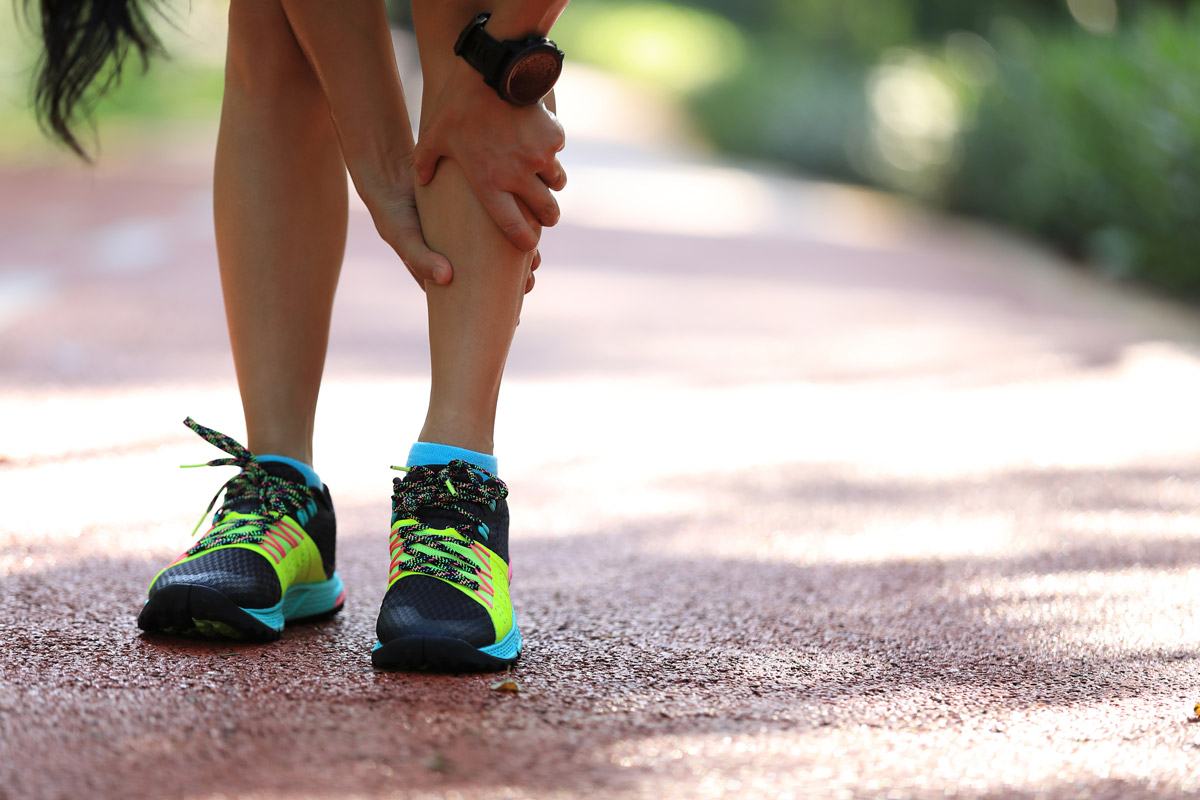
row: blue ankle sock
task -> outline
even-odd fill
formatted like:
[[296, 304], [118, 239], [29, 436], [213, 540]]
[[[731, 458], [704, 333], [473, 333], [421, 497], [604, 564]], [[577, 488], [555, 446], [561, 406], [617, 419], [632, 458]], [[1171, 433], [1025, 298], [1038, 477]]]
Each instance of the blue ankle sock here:
[[498, 469], [498, 461], [495, 456], [480, 453], [462, 448], [441, 444], [425, 442], [416, 442], [411, 447], [406, 466], [431, 465], [444, 465], [455, 459], [461, 459], [494, 475]]
[[276, 462], [285, 464], [290, 466], [297, 470], [305, 479], [308, 486], [319, 490], [324, 486], [319, 476], [311, 466], [298, 460], [283, 456], [267, 454], [256, 456], [258, 462]]

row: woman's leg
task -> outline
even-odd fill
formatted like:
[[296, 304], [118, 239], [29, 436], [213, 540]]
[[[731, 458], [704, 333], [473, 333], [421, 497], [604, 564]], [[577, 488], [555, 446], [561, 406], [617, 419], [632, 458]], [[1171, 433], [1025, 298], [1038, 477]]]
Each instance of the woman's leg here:
[[[479, 468], [494, 472], [493, 431], [500, 382], [530, 272], [532, 255], [515, 248], [492, 220], [457, 163], [443, 157], [431, 183], [417, 189], [416, 202], [427, 244], [450, 259], [455, 274], [448, 286], [426, 282], [432, 368], [430, 404], [420, 438], [409, 454], [409, 473], [394, 490], [389, 583], [375, 627], [379, 643], [371, 662], [381, 668], [502, 669], [517, 659], [523, 647], [509, 592], [510, 563], [507, 488]], [[424, 78], [423, 116], [428, 113], [454, 63], [453, 45], [458, 32], [473, 15], [462, 3], [418, 0], [413, 9]]]
[[[373, 2], [336, 4], [314, 0], [282, 0], [294, 34], [325, 90], [346, 165], [383, 238], [395, 247], [428, 294], [433, 375], [430, 409], [419, 444], [409, 453], [409, 474], [394, 485], [389, 587], [376, 625], [380, 644], [371, 657], [377, 666], [500, 667], [516, 659], [522, 645], [508, 593], [508, 518], [505, 485], [488, 477], [496, 469], [491, 453], [498, 387], [531, 269], [531, 255], [512, 247], [480, 203], [458, 165], [446, 158], [430, 184], [413, 197], [411, 162], [412, 139], [382, 6]], [[456, 58], [452, 53], [456, 35], [477, 10], [462, 0], [419, 0], [414, 12], [428, 98], [436, 96]], [[425, 240], [453, 265], [453, 280], [447, 285], [430, 266]]]
[[[533, 254], [520, 251], [508, 241], [477, 199], [456, 162], [442, 158], [433, 182], [417, 189], [417, 203], [425, 238], [430, 247], [448, 257], [454, 268], [454, 279], [448, 286], [426, 285], [432, 368], [430, 403], [419, 440], [459, 447], [486, 454], [493, 453], [493, 432], [501, 377], [518, 320]], [[452, 53], [456, 37], [474, 13], [464, 3], [417, 0], [412, 6], [424, 78], [423, 115], [437, 96], [457, 57]], [[526, 210], [527, 221], [539, 232], [536, 221]]]
[[228, 324], [251, 452], [282, 455], [311, 464], [313, 423], [326, 351], [332, 304], [345, 246], [348, 206], [345, 169], [324, 93], [295, 38], [278, 0], [256, 0], [231, 4], [225, 90], [217, 148], [214, 184], [214, 206], [219, 262]]
[[[312, 429], [327, 340], [332, 302], [344, 249], [348, 211], [345, 171], [322, 90], [298, 45], [278, 0], [239, 0], [231, 5], [225, 91], [215, 165], [214, 208], [219, 261], [228, 323], [249, 436], [249, 451], [220, 433], [189, 422], [189, 427], [225, 452], [244, 470], [226, 485], [225, 502], [199, 540], [155, 577], [137, 623], [146, 631], [187, 632], [275, 640], [288, 620], [337, 613], [345, 598], [334, 566], [336, 529], [330, 496], [310, 468]], [[263, 458], [267, 454], [297, 460], [301, 465]]]
[[[490, 455], [498, 388], [531, 267], [531, 256], [510, 245], [486, 212], [457, 164], [444, 158], [434, 180], [416, 194], [420, 231], [412, 213], [411, 132], [381, 4], [332, 4], [314, 0], [282, 0], [295, 36], [324, 87], [347, 166], [383, 238], [395, 247], [428, 293], [433, 370], [430, 410], [419, 438]], [[416, 0], [414, 18], [424, 75], [423, 115], [458, 61], [452, 50], [459, 32], [479, 10], [472, 0]], [[453, 281], [429, 280], [439, 273], [431, 266], [444, 255], [453, 266]], [[523, 210], [534, 229], [533, 215]]]
[[456, 163], [444, 159], [432, 184], [418, 189], [417, 200], [426, 239], [430, 246], [449, 257], [455, 269], [455, 280], [447, 286], [427, 286], [427, 299], [432, 372], [429, 407], [418, 441], [445, 444], [487, 454], [493, 453], [493, 432], [502, 374], [519, 317], [532, 255], [515, 249], [485, 213]]

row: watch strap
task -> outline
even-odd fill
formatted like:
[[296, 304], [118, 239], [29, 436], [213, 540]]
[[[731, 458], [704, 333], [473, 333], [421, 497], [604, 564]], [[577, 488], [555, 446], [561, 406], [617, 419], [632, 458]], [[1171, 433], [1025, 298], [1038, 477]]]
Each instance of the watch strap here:
[[489, 34], [483, 27], [491, 15], [483, 13], [476, 16], [460, 36], [455, 46], [455, 54], [463, 57], [465, 61], [482, 75], [486, 84], [493, 87], [497, 85], [509, 49]]
[[[532, 34], [524, 39], [499, 41], [483, 28], [492, 15], [486, 12], [475, 16], [461, 32], [454, 46], [454, 54], [461, 57], [480, 74], [485, 84], [494, 89], [502, 99], [515, 105], [527, 105], [537, 101], [552, 87], [561, 68], [563, 54], [554, 42], [543, 36]], [[527, 57], [545, 56], [547, 49], [557, 62], [557, 68], [536, 99], [528, 89], [533, 88], [523, 84], [519, 97], [510, 96], [510, 73], [515, 70], [520, 71], [520, 66]]]

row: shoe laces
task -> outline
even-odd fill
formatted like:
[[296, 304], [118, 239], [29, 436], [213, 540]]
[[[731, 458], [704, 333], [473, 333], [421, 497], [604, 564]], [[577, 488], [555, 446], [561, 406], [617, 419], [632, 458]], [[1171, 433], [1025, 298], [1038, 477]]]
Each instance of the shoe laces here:
[[[249, 450], [232, 438], [197, 423], [189, 416], [183, 423], [211, 444], [230, 455], [200, 464], [180, 465], [184, 468], [212, 466], [237, 466], [242, 470], [223, 484], [213, 497], [193, 531], [194, 536], [224, 491], [224, 502], [214, 515], [212, 527], [186, 553], [192, 555], [216, 547], [237, 543], [259, 543], [270, 531], [272, 526], [284, 517], [311, 503], [308, 487], [269, 473]], [[249, 513], [239, 511], [239, 507], [255, 509]], [[228, 518], [235, 513], [240, 515], [235, 519]]]
[[[476, 535], [486, 540], [491, 533], [476, 509], [483, 505], [494, 511], [498, 502], [507, 496], [508, 490], [504, 483], [494, 475], [465, 461], [457, 459], [438, 469], [422, 466], [391, 468], [408, 473], [408, 479], [394, 478], [392, 504], [393, 519], [402, 520], [392, 536], [393, 566], [402, 561], [402, 570], [437, 577], [477, 591], [481, 586], [475, 577], [476, 565], [464, 551], [476, 546]], [[420, 520], [428, 519], [439, 511], [456, 523], [446, 529], [436, 530]]]

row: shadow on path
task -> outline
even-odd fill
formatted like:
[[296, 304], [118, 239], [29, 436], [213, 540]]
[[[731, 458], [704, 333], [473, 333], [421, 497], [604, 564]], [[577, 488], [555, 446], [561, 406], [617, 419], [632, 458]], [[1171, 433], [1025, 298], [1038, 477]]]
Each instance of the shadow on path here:
[[[292, 628], [278, 645], [252, 646], [138, 637], [134, 623], [136, 604], [159, 563], [144, 558], [96, 558], [0, 579], [0, 743], [5, 784], [13, 797], [48, 796], [46, 791], [138, 795], [222, 792], [368, 792], [508, 785], [533, 790], [631, 791], [662, 771], [614, 768], [609, 753], [632, 741], [678, 736], [713, 737], [849, 732], [864, 726], [883, 737], [982, 724], [990, 713], [1011, 730], [1013, 716], [1188, 692], [1197, 684], [1200, 647], [1183, 635], [1197, 605], [1181, 574], [1200, 565], [1200, 537], [1142, 532], [1082, 534], [1045, 525], [1043, 548], [1014, 540], [1012, 555], [880, 556], [853, 551], [854, 532], [846, 532], [839, 562], [775, 556], [752, 522], [697, 508], [696, 513], [654, 523], [626, 521], [592, 534], [516, 542], [516, 597], [529, 648], [515, 673], [525, 690], [516, 697], [487, 691], [492, 676], [392, 675], [371, 670], [368, 659], [381, 573], [376, 537], [348, 537], [342, 541], [340, 570], [351, 591], [347, 612], [333, 622]], [[819, 481], [783, 470], [767, 486], [744, 473], [722, 484], [749, 509], [785, 508], [803, 526], [805, 504], [847, 504], [896, 510], [968, 504], [982, 486], [972, 481], [929, 484]], [[1062, 483], [1078, 487], [1073, 500], [1090, 509], [1149, 508], [1143, 490], [1171, 479], [1166, 471], [1013, 472], [987, 481], [987, 507], [998, 509], [1025, 497], [1027, 518], [1054, 518], [1029, 497], [1053, 508]], [[741, 554], [713, 556], [717, 537], [745, 537]], [[1168, 645], [1160, 631], [1164, 620], [1180, 625], [1180, 638]], [[1124, 784], [1100, 782], [1089, 788], [1113, 797]], [[1191, 495], [1173, 502], [1174, 513], [1197, 509]], [[1115, 498], [1094, 487], [1118, 485], [1132, 494]], [[794, 535], [826, 539], [840, 534], [826, 530]], [[146, 764], [173, 763], [148, 777]], [[1158, 637], [1138, 638], [1145, 625]]]

